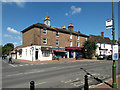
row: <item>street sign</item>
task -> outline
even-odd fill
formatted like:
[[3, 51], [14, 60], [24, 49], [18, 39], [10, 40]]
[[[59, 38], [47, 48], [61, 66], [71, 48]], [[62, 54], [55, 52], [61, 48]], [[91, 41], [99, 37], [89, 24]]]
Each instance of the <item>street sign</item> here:
[[106, 29], [112, 29], [113, 25], [112, 21], [113, 23], [113, 20], [111, 18], [110, 20], [106, 20]]
[[118, 45], [113, 45], [112, 50], [113, 48], [113, 51], [112, 56], [113, 60], [118, 60]]

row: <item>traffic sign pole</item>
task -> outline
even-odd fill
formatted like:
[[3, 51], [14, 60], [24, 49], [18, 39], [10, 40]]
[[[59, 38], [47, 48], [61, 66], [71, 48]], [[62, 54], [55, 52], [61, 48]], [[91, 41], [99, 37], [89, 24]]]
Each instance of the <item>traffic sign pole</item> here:
[[[112, 69], [113, 73], [112, 71], [113, 77], [113, 84], [112, 82], [113, 88], [117, 88], [116, 77], [116, 64], [114, 59], [113, 62]], [[112, 29], [113, 41], [113, 46], [115, 43], [115, 33], [114, 20], [114, 0], [112, 0], [112, 13], [113, 25], [113, 29], [112, 27], [113, 31]]]

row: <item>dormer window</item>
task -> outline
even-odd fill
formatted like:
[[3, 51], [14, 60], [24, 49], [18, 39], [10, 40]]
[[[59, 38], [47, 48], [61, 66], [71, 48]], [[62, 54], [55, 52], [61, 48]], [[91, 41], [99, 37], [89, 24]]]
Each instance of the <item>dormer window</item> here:
[[43, 34], [46, 35], [47, 34], [47, 30], [45, 29], [43, 29]]
[[77, 40], [79, 40], [79, 36], [77, 36]]
[[70, 39], [72, 39], [72, 34], [70, 34]]
[[59, 37], [59, 33], [60, 32], [56, 31], [56, 37]]

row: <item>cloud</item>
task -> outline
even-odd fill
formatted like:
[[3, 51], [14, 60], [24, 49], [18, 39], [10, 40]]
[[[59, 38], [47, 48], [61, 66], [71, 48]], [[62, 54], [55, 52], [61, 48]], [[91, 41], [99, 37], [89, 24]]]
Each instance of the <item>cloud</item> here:
[[22, 37], [18, 36], [13, 38], [21, 40], [21, 38]]
[[4, 37], [14, 38], [10, 35], [6, 34], [5, 35], [4, 33]]
[[24, 7], [26, 0], [1, 0], [2, 2], [10, 4], [15, 3], [16, 3], [16, 5], [20, 7]]
[[13, 43], [15, 47], [16, 46], [19, 44], [16, 42]]
[[68, 16], [68, 13], [65, 13], [66, 16]]
[[22, 43], [22, 40], [19, 42]]
[[75, 6], [71, 6], [72, 13], [71, 14], [73, 15], [77, 13], [80, 13], [82, 9], [80, 7], [76, 8]]
[[16, 34], [20, 34], [20, 32], [17, 32], [19, 31], [12, 29], [14, 28], [8, 27], [7, 30], [12, 33]]

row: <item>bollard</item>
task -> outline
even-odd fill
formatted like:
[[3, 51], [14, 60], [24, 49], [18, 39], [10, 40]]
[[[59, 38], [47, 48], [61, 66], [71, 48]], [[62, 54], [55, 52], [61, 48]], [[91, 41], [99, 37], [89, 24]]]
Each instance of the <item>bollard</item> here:
[[30, 84], [30, 90], [35, 90], [34, 87], [35, 89], [34, 85], [34, 81], [31, 81]]
[[86, 75], [84, 76], [85, 78], [84, 90], [89, 90], [88, 81], [88, 76]]

